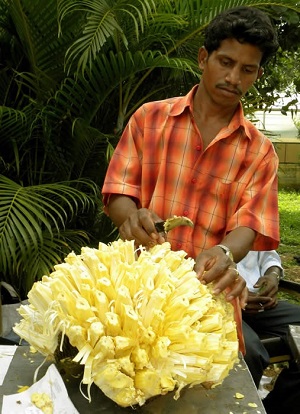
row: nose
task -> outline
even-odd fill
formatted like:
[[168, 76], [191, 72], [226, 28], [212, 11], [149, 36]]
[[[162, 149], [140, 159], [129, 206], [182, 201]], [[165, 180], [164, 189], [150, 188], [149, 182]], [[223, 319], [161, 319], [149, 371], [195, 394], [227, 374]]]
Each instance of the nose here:
[[240, 71], [238, 67], [232, 67], [228, 72], [225, 78], [226, 82], [232, 85], [238, 86], [241, 82], [240, 73]]

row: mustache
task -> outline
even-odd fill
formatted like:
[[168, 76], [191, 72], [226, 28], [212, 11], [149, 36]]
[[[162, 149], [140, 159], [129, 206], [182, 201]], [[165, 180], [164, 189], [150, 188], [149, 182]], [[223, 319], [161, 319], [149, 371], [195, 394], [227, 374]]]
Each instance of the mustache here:
[[234, 87], [231, 85], [227, 83], [218, 83], [216, 86], [217, 88], [230, 90], [231, 91], [241, 96], [242, 96], [242, 90], [238, 87]]

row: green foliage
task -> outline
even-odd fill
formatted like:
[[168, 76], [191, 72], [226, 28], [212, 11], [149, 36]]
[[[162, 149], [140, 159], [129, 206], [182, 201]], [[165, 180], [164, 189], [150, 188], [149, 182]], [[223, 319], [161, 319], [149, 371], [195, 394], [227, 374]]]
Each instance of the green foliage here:
[[[227, 8], [242, 5], [262, 7], [277, 18], [282, 15], [280, 23], [286, 31], [300, 11], [296, 0], [263, 1], [259, 0], [78, 0], [0, 0], [0, 196], [0, 246], [1, 254], [0, 277], [14, 285], [24, 296], [33, 283], [48, 271], [71, 250], [77, 250], [84, 244], [94, 245], [100, 240], [106, 242], [115, 237], [113, 226], [103, 213], [100, 194], [107, 164], [126, 122], [134, 110], [146, 101], [184, 93], [197, 83], [200, 75], [197, 62], [197, 51], [202, 42], [203, 29], [214, 16]], [[257, 88], [252, 105], [261, 93]]]
[[298, 138], [300, 138], [300, 115], [298, 114], [296, 115], [294, 115], [293, 120], [293, 122], [298, 131]]
[[300, 305], [300, 296], [296, 293], [292, 292], [288, 292], [281, 290], [278, 293], [278, 298], [281, 300], [286, 300], [290, 302], [295, 304]]
[[[285, 279], [290, 280], [294, 282], [299, 280], [299, 268], [295, 262], [294, 257], [295, 255], [299, 255], [300, 247], [300, 227], [299, 223], [300, 211], [300, 191], [283, 190], [279, 190], [279, 204], [280, 224], [281, 240], [278, 251], [281, 256], [283, 266], [285, 270]], [[288, 300], [293, 303], [300, 304], [300, 297], [299, 293], [291, 292], [281, 288], [278, 297], [283, 300]]]
[[[300, 92], [300, 72], [299, 67], [294, 63], [299, 61], [300, 45], [300, 16], [298, 7], [293, 7], [292, 3], [288, 6], [279, 6], [272, 3], [267, 7], [261, 6], [270, 16], [274, 23], [277, 27], [280, 47], [275, 57], [264, 68], [264, 74], [262, 77], [248, 93], [245, 102], [246, 108], [248, 112], [252, 113], [257, 109], [269, 112], [274, 105], [281, 106], [281, 111], [286, 116], [289, 110], [294, 114], [295, 110], [299, 104], [298, 100], [298, 96]], [[283, 97], [285, 98], [283, 103]]]
[[286, 190], [279, 190], [279, 208], [280, 226], [282, 253], [284, 250], [284, 246], [292, 246], [293, 249], [298, 246], [300, 246], [300, 227], [299, 223], [300, 211], [300, 192], [296, 191]]
[[[70, 181], [66, 183], [43, 184], [25, 187], [20, 185], [6, 177], [0, 175], [0, 192], [1, 196], [0, 215], [0, 269], [1, 279], [11, 283], [11, 275], [15, 276], [12, 283], [22, 297], [30, 289], [34, 281], [42, 274], [48, 274], [50, 270], [49, 263], [57, 263], [61, 261], [62, 254], [66, 255], [72, 249], [77, 250], [84, 243], [88, 241], [86, 232], [74, 228], [74, 218], [78, 215], [88, 211], [93, 207], [97, 207], [95, 202], [97, 188], [94, 183], [87, 180]], [[94, 199], [83, 191], [88, 187], [94, 194]], [[24, 282], [24, 274], [28, 275]]]

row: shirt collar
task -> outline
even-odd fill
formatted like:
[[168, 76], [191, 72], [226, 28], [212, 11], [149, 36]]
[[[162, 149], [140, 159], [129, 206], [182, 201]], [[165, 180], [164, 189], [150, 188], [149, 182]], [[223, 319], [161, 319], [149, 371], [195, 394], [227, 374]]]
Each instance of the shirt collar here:
[[172, 116], [176, 116], [182, 114], [187, 107], [190, 111], [192, 111], [193, 102], [193, 98], [196, 91], [199, 85], [195, 85], [188, 93], [188, 94], [175, 101], [170, 111], [170, 115]]
[[[240, 102], [228, 126], [228, 132], [230, 131], [231, 133], [239, 129], [243, 129], [246, 137], [248, 137], [251, 141], [251, 133], [249, 127], [250, 126], [249, 121], [245, 120], [243, 109], [241, 102]], [[179, 99], [175, 101], [170, 111], [170, 116], [177, 116], [183, 113], [187, 107], [192, 113], [193, 102], [193, 98], [196, 91], [198, 87], [198, 83], [184, 96]]]
[[245, 118], [243, 108], [241, 102], [240, 102], [228, 126], [228, 131], [233, 132], [238, 130], [239, 129], [243, 130], [246, 137], [251, 140], [252, 139], [251, 130], [251, 125], [249, 121]]

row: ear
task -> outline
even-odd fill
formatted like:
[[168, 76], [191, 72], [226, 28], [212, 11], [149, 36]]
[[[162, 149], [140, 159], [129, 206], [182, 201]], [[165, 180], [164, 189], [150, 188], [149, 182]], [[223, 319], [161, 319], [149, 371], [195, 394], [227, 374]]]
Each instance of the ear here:
[[198, 56], [198, 64], [200, 69], [203, 70], [208, 57], [208, 53], [205, 47], [203, 46], [199, 49]]
[[263, 67], [260, 67], [258, 71], [257, 78], [257, 80], [261, 78], [264, 72], [264, 71]]

